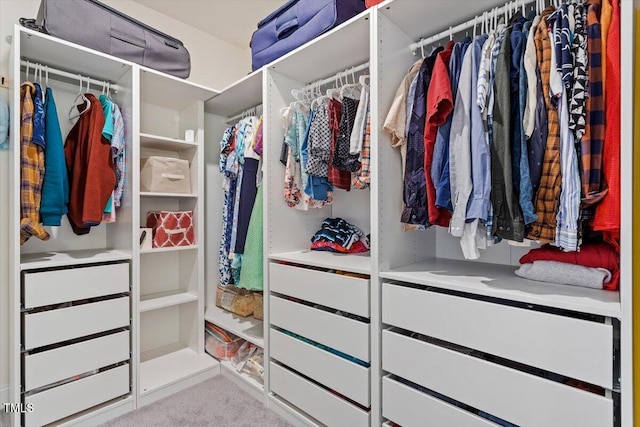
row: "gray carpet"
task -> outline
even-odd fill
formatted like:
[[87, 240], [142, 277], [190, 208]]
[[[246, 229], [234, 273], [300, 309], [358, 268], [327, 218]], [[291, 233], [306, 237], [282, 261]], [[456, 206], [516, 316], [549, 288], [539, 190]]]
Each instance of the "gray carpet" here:
[[252, 396], [241, 389], [233, 382], [219, 375], [214, 378], [197, 385], [105, 423], [100, 427], [172, 427], [176, 426], [185, 427], [198, 427], [202, 426], [221, 427], [231, 426], [236, 427], [294, 427], [281, 417], [266, 407]]

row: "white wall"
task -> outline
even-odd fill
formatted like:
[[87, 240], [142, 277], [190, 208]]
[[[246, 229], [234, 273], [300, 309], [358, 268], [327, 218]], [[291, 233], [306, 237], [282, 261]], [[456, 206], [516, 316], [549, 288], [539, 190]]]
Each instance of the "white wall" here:
[[[139, 20], [181, 40], [191, 53], [191, 74], [188, 80], [216, 89], [222, 89], [245, 75], [251, 71], [250, 56], [247, 51], [162, 14], [129, 0], [102, 0], [107, 4]], [[0, 403], [6, 401], [5, 391], [8, 385], [8, 270], [7, 259], [8, 187], [8, 152], [0, 152]], [[7, 76], [10, 47], [5, 38], [13, 33], [13, 27], [20, 17], [36, 17], [40, 0], [0, 0], [0, 76]], [[8, 91], [0, 88], [0, 94], [8, 103]]]

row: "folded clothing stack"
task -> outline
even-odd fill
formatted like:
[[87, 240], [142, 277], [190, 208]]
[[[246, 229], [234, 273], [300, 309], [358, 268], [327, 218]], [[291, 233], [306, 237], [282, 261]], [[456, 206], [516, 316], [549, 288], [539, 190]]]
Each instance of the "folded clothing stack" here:
[[311, 248], [313, 250], [326, 251], [338, 253], [361, 253], [369, 251], [369, 241], [361, 229], [340, 218], [328, 218], [323, 221], [320, 229], [314, 235], [311, 240], [312, 243]]
[[532, 250], [520, 259], [521, 267], [515, 272], [518, 276], [528, 279], [545, 282], [610, 290], [619, 290], [619, 254], [611, 245], [602, 242], [584, 243], [580, 248], [580, 252], [565, 252], [557, 248], [547, 245]]

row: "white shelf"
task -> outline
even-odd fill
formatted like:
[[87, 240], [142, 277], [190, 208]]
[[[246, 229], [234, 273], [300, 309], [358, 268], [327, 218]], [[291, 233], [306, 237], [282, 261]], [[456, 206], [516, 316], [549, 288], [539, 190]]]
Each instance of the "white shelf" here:
[[323, 251], [304, 250], [300, 251], [272, 254], [268, 257], [272, 260], [282, 261], [330, 269], [347, 271], [355, 273], [371, 275], [371, 262], [370, 253], [358, 254], [341, 254]]
[[243, 372], [237, 372], [232, 365], [230, 361], [220, 361], [222, 375], [230, 379], [246, 391], [257, 399], [262, 401], [264, 398], [264, 385], [253, 377]]
[[222, 90], [221, 93], [205, 103], [205, 112], [226, 117], [230, 117], [252, 107], [262, 104], [262, 69], [253, 72]]
[[[141, 354], [140, 373], [140, 381], [139, 390], [142, 395], [176, 383], [206, 371], [214, 369], [219, 366], [219, 362], [205, 353], [200, 354], [189, 348], [176, 348], [180, 345], [178, 344]], [[162, 355], [155, 357], [160, 352]]]
[[148, 311], [196, 301], [198, 300], [198, 295], [186, 292], [176, 291], [169, 291], [152, 294], [142, 296], [139, 305], [139, 311], [144, 312]]
[[[456, 1], [446, 0], [414, 1], [396, 0], [379, 5], [381, 14], [389, 19], [414, 41], [418, 41], [421, 37], [425, 38], [457, 25], [496, 6], [504, 6], [505, 1], [497, 0], [481, 0], [467, 1], [462, 5]], [[462, 14], [459, 5], [464, 8]], [[479, 16], [478, 25], [482, 22]], [[474, 33], [470, 29], [470, 34]]]
[[263, 322], [250, 316], [246, 317], [241, 317], [216, 306], [209, 306], [205, 313], [205, 320], [218, 326], [264, 349]]
[[198, 194], [184, 193], [170, 193], [150, 192], [140, 192], [140, 196], [143, 197], [169, 198], [198, 198]]
[[140, 133], [140, 145], [145, 148], [180, 152], [189, 149], [193, 149], [198, 147], [198, 143], [194, 142], [190, 142], [183, 140], [165, 137], [142, 133]]
[[163, 253], [168, 252], [172, 252], [192, 250], [196, 250], [198, 249], [198, 245], [191, 245], [189, 246], [181, 246], [167, 247], [159, 248], [145, 249], [141, 249], [140, 252], [142, 254]]
[[[351, 67], [359, 65], [369, 61], [370, 51], [370, 10], [360, 14], [328, 32], [283, 56], [272, 63], [267, 67], [303, 83], [311, 82], [327, 77]], [[345, 55], [336, 54], [337, 52], [349, 52]]]
[[[77, 74], [78, 70], [82, 70], [82, 75], [91, 77], [100, 80], [107, 80], [116, 84], [134, 65], [130, 62], [54, 37], [25, 28], [20, 27], [20, 56], [24, 59], [43, 64], [47, 64], [51, 67]], [[77, 80], [73, 83], [77, 86]]]
[[215, 96], [218, 92], [213, 89], [176, 77], [158, 72], [158, 71], [141, 66], [140, 84], [141, 88], [140, 97], [141, 102], [147, 103], [179, 110], [183, 110], [197, 101], [205, 101]]
[[63, 252], [51, 252], [28, 254], [21, 254], [21, 270], [28, 270], [46, 268], [64, 267], [69, 266], [87, 264], [129, 260], [132, 258], [131, 254], [122, 251], [102, 249], [96, 249], [94, 250], [82, 250]]
[[515, 275], [516, 267], [440, 259], [436, 258], [389, 271], [379, 273], [382, 278], [458, 291], [563, 309], [617, 318], [621, 318], [620, 292], [590, 289], [581, 287], [542, 283], [521, 278]]

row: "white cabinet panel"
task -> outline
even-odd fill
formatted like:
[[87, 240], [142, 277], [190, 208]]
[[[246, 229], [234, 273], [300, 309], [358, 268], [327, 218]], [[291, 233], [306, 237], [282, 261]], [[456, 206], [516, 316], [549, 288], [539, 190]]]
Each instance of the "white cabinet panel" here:
[[[408, 337], [391, 331], [385, 330], [383, 334], [382, 346], [383, 369], [448, 397], [511, 422], [519, 425], [556, 427], [560, 426], [605, 427], [613, 425], [613, 403], [612, 399], [532, 375]], [[408, 355], [420, 363], [408, 363]]]
[[53, 310], [24, 315], [24, 335], [25, 349], [31, 349], [122, 327], [130, 325], [130, 301], [128, 296], [114, 299]]
[[270, 332], [270, 357], [330, 388], [366, 407], [370, 404], [369, 369], [311, 345], [273, 329]]
[[370, 414], [290, 371], [272, 362], [270, 366], [270, 390], [285, 399], [327, 426], [333, 426], [340, 427], [344, 426], [355, 427], [361, 427], [368, 426]]
[[383, 322], [391, 325], [494, 355], [609, 388], [613, 388], [612, 356], [613, 352], [613, 326], [605, 324], [476, 300], [385, 283], [382, 287]]
[[69, 416], [123, 395], [129, 393], [129, 363], [116, 368], [106, 371], [41, 392], [25, 397], [25, 404], [33, 406], [33, 412], [26, 413], [26, 426], [41, 426]]
[[24, 303], [26, 309], [102, 296], [129, 292], [129, 263], [120, 263], [119, 264], [103, 265], [79, 268], [56, 270], [24, 274]]
[[100, 368], [130, 359], [130, 339], [128, 330], [117, 333], [35, 354], [25, 356], [24, 380], [26, 392], [27, 391]]
[[317, 342], [328, 346], [364, 361], [369, 361], [369, 325], [362, 322], [280, 298], [270, 296], [270, 319], [272, 324]]
[[364, 317], [369, 317], [369, 294], [370, 280], [356, 278], [337, 274], [273, 263], [269, 263], [269, 270], [271, 291], [294, 297]]
[[432, 396], [385, 376], [382, 381], [382, 411], [384, 417], [404, 427], [489, 427], [498, 425]]

